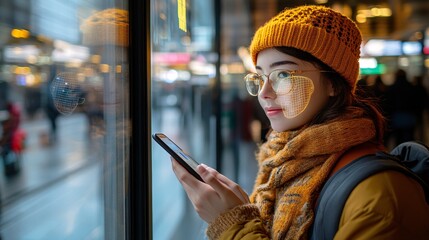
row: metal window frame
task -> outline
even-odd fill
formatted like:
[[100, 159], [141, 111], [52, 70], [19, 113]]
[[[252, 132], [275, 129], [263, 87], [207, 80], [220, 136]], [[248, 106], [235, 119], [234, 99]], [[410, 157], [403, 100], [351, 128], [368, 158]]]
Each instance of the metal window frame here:
[[152, 228], [151, 169], [151, 141], [150, 137], [151, 131], [151, 114], [150, 110], [151, 104], [150, 96], [151, 88], [151, 74], [150, 69], [151, 65], [150, 24], [150, 1], [129, 1], [128, 7], [129, 15], [129, 62], [130, 66], [129, 71], [130, 87], [129, 91], [130, 105], [130, 123], [132, 127], [131, 133], [130, 156], [128, 183], [129, 188], [127, 194], [127, 239], [152, 239]]

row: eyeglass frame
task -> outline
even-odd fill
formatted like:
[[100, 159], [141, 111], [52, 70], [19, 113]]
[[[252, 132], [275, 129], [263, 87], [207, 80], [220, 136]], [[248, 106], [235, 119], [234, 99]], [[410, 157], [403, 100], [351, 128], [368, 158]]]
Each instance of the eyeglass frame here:
[[[276, 69], [272, 71], [267, 75], [265, 74], [260, 74], [256, 72], [249, 73], [243, 78], [247, 84], [248, 79], [251, 74], [260, 76], [259, 81], [263, 84], [259, 84], [259, 88], [257, 93], [256, 95], [249, 92], [248, 88], [246, 83], [246, 89], [251, 96], [258, 96], [260, 93], [264, 85], [267, 80], [270, 82], [271, 81], [270, 76], [273, 73], [277, 71], [281, 71], [286, 72], [291, 76], [288, 77], [292, 77], [296, 75], [294, 74], [301, 74], [307, 72], [317, 72], [315, 71], [324, 72], [332, 72], [334, 71], [322, 70], [318, 69], [298, 70], [290, 70]], [[291, 92], [293, 88], [293, 86], [292, 85]], [[263, 79], [266, 78], [265, 80]], [[271, 85], [272, 87], [272, 82]]]

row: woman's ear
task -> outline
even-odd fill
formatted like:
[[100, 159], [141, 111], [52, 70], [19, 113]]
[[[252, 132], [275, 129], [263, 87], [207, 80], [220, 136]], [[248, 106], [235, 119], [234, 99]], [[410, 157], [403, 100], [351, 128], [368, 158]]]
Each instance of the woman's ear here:
[[326, 81], [327, 83], [326, 88], [327, 86], [328, 95], [331, 97], [336, 96], [335, 90], [331, 81]]
[[329, 83], [328, 89], [329, 93], [329, 96], [332, 97], [336, 95], [335, 92], [335, 90], [332, 84], [333, 83]]

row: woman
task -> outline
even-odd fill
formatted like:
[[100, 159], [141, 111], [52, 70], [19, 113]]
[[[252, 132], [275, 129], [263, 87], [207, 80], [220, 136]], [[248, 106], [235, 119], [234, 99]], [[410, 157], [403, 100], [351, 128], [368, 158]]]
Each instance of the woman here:
[[[207, 234], [210, 239], [304, 239], [310, 238], [314, 215], [314, 207], [321, 189], [332, 173], [346, 163], [363, 156], [383, 149], [384, 120], [378, 110], [368, 101], [359, 96], [356, 84], [359, 72], [358, 60], [360, 55], [361, 35], [357, 27], [350, 19], [328, 8], [320, 6], [304, 6], [282, 11], [257, 31], [249, 48], [257, 71], [244, 77], [249, 94], [256, 96], [270, 121], [272, 129], [267, 141], [261, 146], [257, 155], [259, 170], [250, 199], [238, 185], [213, 169], [202, 164], [197, 168], [205, 183], [197, 181], [173, 160], [173, 168], [200, 217], [209, 224]], [[420, 239], [428, 236], [429, 208], [425, 201], [423, 191], [419, 184], [401, 173], [385, 171], [367, 178], [354, 189], [344, 207], [336, 239]]]

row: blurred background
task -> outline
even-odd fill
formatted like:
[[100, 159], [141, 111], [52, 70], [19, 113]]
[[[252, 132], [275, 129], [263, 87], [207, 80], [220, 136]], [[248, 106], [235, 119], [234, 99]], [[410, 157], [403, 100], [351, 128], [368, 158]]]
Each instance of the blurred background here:
[[[2, 239], [127, 239], [128, 230], [128, 201], [130, 161], [131, 114], [130, 83], [141, 82], [150, 88], [149, 93], [141, 91], [151, 109], [147, 121], [150, 133], [163, 132], [177, 143], [198, 161], [214, 167], [241, 185], [247, 192], [251, 192], [256, 171], [255, 152], [258, 145], [265, 140], [269, 124], [255, 97], [248, 96], [242, 79], [253, 67], [247, 49], [255, 30], [282, 9], [307, 4], [327, 5], [343, 13], [356, 22], [363, 34], [360, 63], [361, 73], [359, 82], [378, 103], [390, 125], [384, 143], [390, 148], [403, 141], [416, 140], [429, 144], [428, 89], [429, 85], [429, 3], [425, 0], [295, 0], [291, 1], [279, 0], [150, 0], [147, 4], [150, 8], [150, 29], [140, 26], [128, 12], [130, 4], [125, 0], [0, 0], [0, 187], [0, 235]], [[156, 143], [145, 147], [150, 148], [151, 158], [138, 161], [150, 161], [151, 173], [152, 191], [144, 194], [151, 202], [153, 239], [204, 239], [205, 224], [198, 218], [172, 171], [169, 157]], [[141, 67], [151, 74], [149, 79], [130, 79], [128, 43], [129, 24], [135, 24], [142, 31], [149, 33], [140, 44], [148, 43], [150, 64]]]

